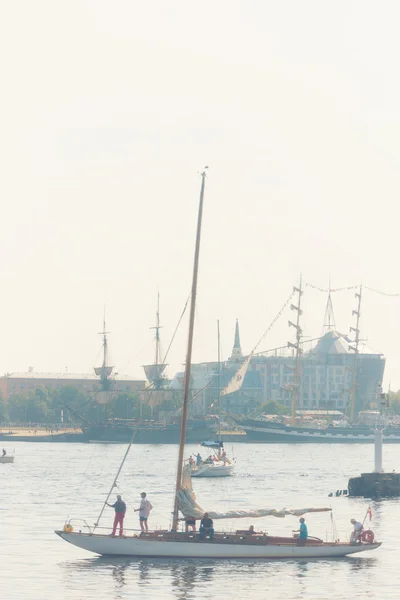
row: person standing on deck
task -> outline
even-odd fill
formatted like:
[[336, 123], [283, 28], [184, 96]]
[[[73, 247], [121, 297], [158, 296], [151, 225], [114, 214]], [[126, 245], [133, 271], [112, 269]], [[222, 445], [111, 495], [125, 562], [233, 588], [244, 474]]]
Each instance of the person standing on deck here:
[[123, 534], [123, 524], [126, 512], [126, 505], [124, 501], [122, 501], [121, 495], [117, 495], [117, 501], [113, 504], [105, 503], [110, 507], [115, 508], [115, 516], [113, 525], [112, 536], [116, 536], [116, 530], [119, 524], [120, 528], [119, 535], [122, 536]]
[[196, 466], [198, 467], [200, 466], [202, 462], [202, 458], [199, 452], [196, 457]]
[[135, 513], [139, 511], [139, 515], [140, 525], [142, 532], [148, 532], [148, 519], [150, 512], [153, 508], [150, 502], [146, 497], [146, 493], [142, 491], [141, 496], [141, 501], [139, 509], [135, 509]]

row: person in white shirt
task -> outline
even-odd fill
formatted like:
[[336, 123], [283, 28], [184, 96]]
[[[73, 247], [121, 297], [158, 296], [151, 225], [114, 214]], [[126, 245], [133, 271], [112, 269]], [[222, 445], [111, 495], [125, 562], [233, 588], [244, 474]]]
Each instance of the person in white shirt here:
[[148, 519], [150, 512], [153, 508], [150, 502], [147, 498], [145, 492], [141, 492], [141, 500], [140, 507], [133, 512], [139, 512], [139, 517], [141, 530], [148, 532]]
[[363, 526], [360, 522], [356, 521], [353, 517], [353, 519], [351, 519], [351, 524], [352, 522], [354, 528], [352, 533], [351, 534], [350, 541], [351, 543], [355, 543], [357, 542], [359, 537], [363, 530]]

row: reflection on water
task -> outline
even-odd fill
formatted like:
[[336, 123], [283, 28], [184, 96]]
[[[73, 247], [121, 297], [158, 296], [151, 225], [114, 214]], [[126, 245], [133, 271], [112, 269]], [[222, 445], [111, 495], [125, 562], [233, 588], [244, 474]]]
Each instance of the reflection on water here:
[[[255, 559], [222, 561], [206, 559], [154, 559], [111, 557], [98, 557], [61, 563], [60, 567], [67, 573], [67, 579], [82, 576], [85, 581], [85, 572], [90, 578], [101, 580], [103, 586], [108, 577], [112, 581], [114, 593], [111, 598], [117, 600], [125, 597], [123, 590], [127, 587], [127, 594], [136, 584], [143, 594], [143, 586], [148, 587], [150, 593], [156, 597], [158, 587], [162, 581], [164, 594], [169, 587], [173, 597], [179, 600], [192, 600], [201, 596], [199, 594], [213, 584], [213, 580], [223, 577], [224, 585], [229, 586], [233, 580], [238, 578], [243, 588], [251, 588], [254, 581], [269, 581], [279, 573], [284, 573], [297, 581], [295, 598], [306, 598], [309, 584], [308, 577], [314, 577], [316, 570], [325, 571], [336, 577], [354, 573], [366, 585], [374, 575], [378, 559], [371, 557], [347, 557], [331, 559], [272, 560], [268, 561]], [[226, 595], [219, 595], [218, 598], [227, 598], [231, 595], [225, 590]], [[280, 597], [270, 594], [270, 598]], [[355, 594], [355, 598], [363, 598]], [[281, 581], [278, 585], [283, 586]]]

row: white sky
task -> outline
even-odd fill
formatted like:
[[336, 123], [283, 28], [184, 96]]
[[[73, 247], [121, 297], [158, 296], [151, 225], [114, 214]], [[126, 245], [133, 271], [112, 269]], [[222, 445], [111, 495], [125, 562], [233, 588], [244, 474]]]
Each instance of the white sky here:
[[[141, 364], [153, 360], [152, 340], [157, 287], [161, 294], [162, 337], [166, 348], [189, 292], [199, 187], [199, 170], [208, 165], [194, 361], [204, 361], [216, 358], [216, 321], [219, 317], [224, 358], [230, 354], [236, 316], [240, 321], [243, 351], [250, 351], [284, 302], [302, 271], [305, 280], [326, 288], [330, 272], [333, 288], [360, 283], [389, 292], [399, 292], [398, 256], [400, 148], [399, 7], [398, 1], [273, 1], [107, 0], [15, 0], [0, 4], [0, 145], [1, 251], [0, 372], [28, 370], [90, 372], [98, 354], [104, 302], [106, 306], [112, 356], [118, 371], [142, 377]], [[400, 388], [399, 312], [400, 298], [388, 298], [366, 291], [361, 328], [371, 347], [387, 355], [386, 382]], [[314, 337], [321, 333], [326, 296], [307, 288], [304, 298], [304, 334]], [[347, 333], [355, 303], [354, 292], [340, 292], [333, 296], [338, 328]], [[264, 349], [284, 344], [294, 335], [287, 327], [287, 312], [262, 345]], [[171, 377], [184, 360], [187, 330], [186, 319], [169, 358]]]

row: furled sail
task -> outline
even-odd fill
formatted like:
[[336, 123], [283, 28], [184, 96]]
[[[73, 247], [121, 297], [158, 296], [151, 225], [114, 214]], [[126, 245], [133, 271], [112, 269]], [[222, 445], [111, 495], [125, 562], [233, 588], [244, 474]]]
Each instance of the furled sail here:
[[221, 392], [221, 396], [229, 394], [237, 391], [241, 389], [243, 382], [245, 376], [251, 359], [253, 355], [252, 352], [241, 365], [237, 371], [231, 379], [228, 384]]
[[173, 399], [173, 392], [169, 390], [158, 390], [153, 388], [150, 385], [148, 389], [140, 390], [139, 395], [141, 402], [150, 406], [156, 407], [162, 404], [166, 401]]
[[[331, 508], [313, 508], [291, 509], [284, 508], [280, 510], [274, 509], [263, 509], [240, 511], [229, 511], [224, 513], [208, 510], [209, 516], [213, 519], [253, 518], [257, 518], [267, 516], [272, 516], [282, 518], [289, 515], [300, 516], [307, 513], [316, 512], [324, 512], [331, 511]], [[179, 509], [185, 518], [190, 517], [198, 519], [202, 519], [205, 512], [196, 501], [192, 486], [189, 467], [185, 465], [182, 475], [182, 484], [178, 494]]]
[[151, 365], [145, 365], [143, 366], [147, 379], [151, 384], [160, 380], [161, 376], [167, 365], [165, 364], [153, 364]]
[[116, 395], [116, 392], [104, 391], [100, 391], [95, 393], [95, 399], [98, 404], [104, 405], [108, 404], [113, 401]]
[[104, 365], [100, 367], [96, 367], [94, 368], [96, 376], [100, 376], [101, 379], [106, 379], [110, 376], [112, 372], [114, 367], [112, 366], [106, 366]]

